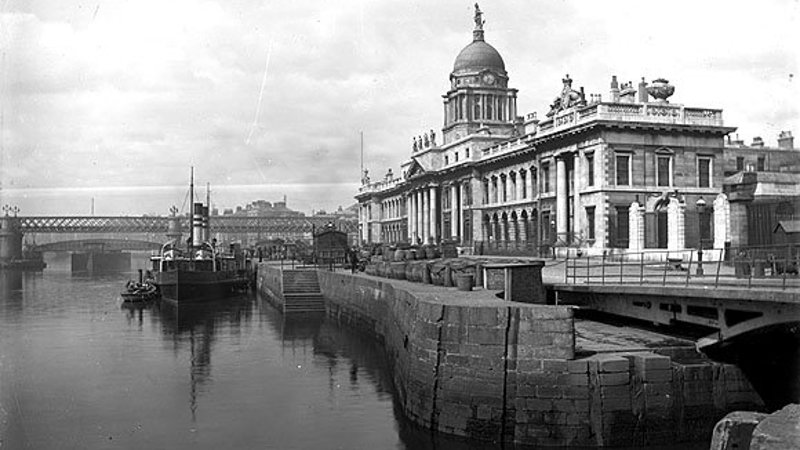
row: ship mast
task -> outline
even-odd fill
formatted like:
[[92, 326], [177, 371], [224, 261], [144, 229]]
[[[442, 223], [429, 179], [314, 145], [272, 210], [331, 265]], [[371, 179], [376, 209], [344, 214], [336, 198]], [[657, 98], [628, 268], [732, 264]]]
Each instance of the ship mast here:
[[188, 246], [188, 250], [191, 255], [192, 252], [192, 248], [194, 240], [194, 228], [193, 224], [194, 204], [194, 193], [193, 170], [193, 166], [191, 166], [190, 181], [190, 208], [189, 215], [190, 233], [190, 237]]

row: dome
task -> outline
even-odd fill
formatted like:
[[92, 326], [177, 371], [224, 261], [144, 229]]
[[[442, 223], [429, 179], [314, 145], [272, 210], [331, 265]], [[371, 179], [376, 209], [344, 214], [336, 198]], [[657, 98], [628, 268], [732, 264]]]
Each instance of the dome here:
[[482, 40], [475, 40], [464, 48], [457, 57], [454, 64], [453, 73], [472, 72], [484, 69], [494, 69], [505, 72], [504, 62], [498, 51], [489, 44]]

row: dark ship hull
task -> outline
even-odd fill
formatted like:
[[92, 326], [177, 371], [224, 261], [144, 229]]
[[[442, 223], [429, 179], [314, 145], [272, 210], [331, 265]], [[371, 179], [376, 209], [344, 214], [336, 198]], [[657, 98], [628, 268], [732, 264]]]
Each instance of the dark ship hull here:
[[165, 272], [158, 272], [154, 274], [154, 282], [158, 287], [163, 299], [179, 302], [195, 302], [221, 299], [239, 294], [248, 288], [248, 278], [243, 271], [196, 271], [179, 269]]

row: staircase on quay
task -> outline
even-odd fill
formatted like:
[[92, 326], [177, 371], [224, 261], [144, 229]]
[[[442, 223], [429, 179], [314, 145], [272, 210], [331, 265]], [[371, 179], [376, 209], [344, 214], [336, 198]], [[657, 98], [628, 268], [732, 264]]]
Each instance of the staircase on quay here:
[[283, 307], [283, 313], [296, 313], [325, 312], [325, 304], [318, 281], [317, 272], [314, 270], [282, 270], [282, 279], [283, 285], [282, 292], [284, 300]]

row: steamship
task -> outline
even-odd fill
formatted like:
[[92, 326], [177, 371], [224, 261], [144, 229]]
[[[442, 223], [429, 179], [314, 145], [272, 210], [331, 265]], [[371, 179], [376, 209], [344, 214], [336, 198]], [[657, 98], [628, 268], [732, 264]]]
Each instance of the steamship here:
[[180, 303], [219, 299], [237, 294], [247, 289], [249, 282], [249, 262], [239, 244], [231, 244], [227, 250], [218, 247], [215, 239], [210, 239], [209, 214], [208, 199], [206, 205], [194, 202], [193, 172], [190, 186], [192, 210], [192, 225], [190, 231], [190, 237], [185, 248], [181, 248], [180, 243], [173, 240], [163, 245], [158, 255], [151, 257], [151, 276], [163, 299]]

